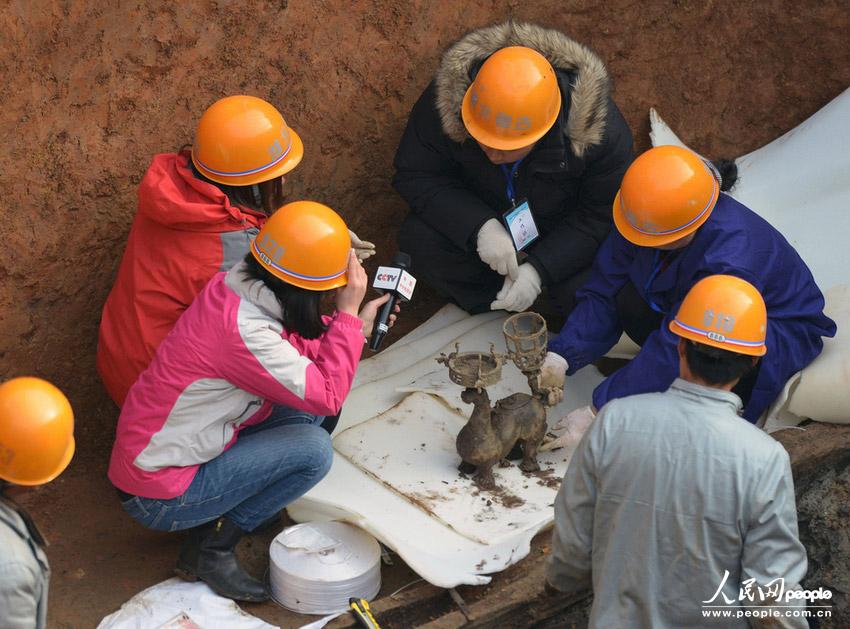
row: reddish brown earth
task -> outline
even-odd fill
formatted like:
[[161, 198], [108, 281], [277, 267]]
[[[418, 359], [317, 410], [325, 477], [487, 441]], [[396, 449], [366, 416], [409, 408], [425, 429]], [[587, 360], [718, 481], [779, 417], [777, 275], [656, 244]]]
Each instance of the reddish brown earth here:
[[[709, 156], [734, 156], [761, 146], [805, 119], [850, 85], [850, 15], [843, 0], [746, 2], [706, 1], [655, 2], [572, 0], [452, 2], [446, 1], [270, 1], [163, 3], [145, 0], [109, 4], [92, 0], [11, 0], [0, 5], [0, 69], [5, 84], [0, 119], [0, 189], [5, 200], [0, 230], [0, 379], [35, 373], [55, 382], [68, 393], [77, 414], [78, 454], [65, 476], [26, 500], [54, 543], [49, 552], [54, 570], [49, 621], [55, 627], [89, 627], [135, 592], [167, 576], [179, 542], [171, 537], [142, 530], [123, 515], [104, 476], [117, 413], [101, 387], [93, 366], [99, 313], [117, 268], [135, 208], [135, 189], [153, 153], [172, 151], [191, 140], [196, 117], [215, 99], [233, 93], [251, 93], [275, 102], [306, 143], [305, 160], [287, 181], [293, 198], [315, 198], [338, 208], [357, 232], [377, 242], [383, 259], [393, 254], [394, 232], [406, 209], [389, 186], [392, 156], [409, 109], [434, 72], [442, 48], [470, 28], [513, 17], [558, 27], [596, 49], [610, 66], [617, 100], [633, 128], [639, 149], [647, 148], [647, 108], [655, 105], [686, 141]], [[438, 306], [433, 296], [408, 309], [407, 324], [421, 320]]]

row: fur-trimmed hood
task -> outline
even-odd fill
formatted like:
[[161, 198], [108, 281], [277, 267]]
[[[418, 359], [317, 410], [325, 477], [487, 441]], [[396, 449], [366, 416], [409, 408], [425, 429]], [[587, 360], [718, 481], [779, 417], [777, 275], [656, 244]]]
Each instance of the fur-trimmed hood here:
[[588, 48], [556, 30], [544, 28], [533, 24], [510, 21], [469, 32], [444, 53], [436, 78], [436, 103], [444, 133], [454, 142], [463, 142], [469, 135], [462, 121], [460, 112], [463, 98], [471, 82], [470, 73], [472, 68], [501, 48], [509, 46], [524, 46], [538, 51], [557, 69], [565, 70], [575, 74], [571, 92], [569, 112], [564, 131], [567, 140], [578, 157], [582, 157], [588, 148], [601, 142], [604, 134], [610, 88], [609, 76], [602, 60]]

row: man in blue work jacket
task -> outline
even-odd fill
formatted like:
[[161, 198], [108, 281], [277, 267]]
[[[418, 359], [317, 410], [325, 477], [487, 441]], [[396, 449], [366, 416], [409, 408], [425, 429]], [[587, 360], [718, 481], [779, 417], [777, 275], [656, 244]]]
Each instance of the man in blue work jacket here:
[[540, 381], [558, 397], [565, 377], [607, 353], [625, 331], [642, 348], [637, 356], [595, 388], [591, 407], [576, 410], [568, 421], [586, 423], [607, 401], [631, 395], [666, 390], [678, 375], [677, 339], [667, 327], [688, 290], [700, 279], [715, 274], [734, 275], [753, 284], [765, 298], [769, 320], [767, 335], [771, 353], [734, 390], [744, 402], [743, 416], [754, 424], [794, 373], [808, 365], [823, 349], [822, 337], [833, 337], [837, 327], [823, 312], [824, 298], [807, 266], [786, 239], [765, 220], [721, 191], [716, 172], [695, 153], [680, 147], [660, 146], [643, 153], [627, 170], [612, 209], [617, 230], [612, 232], [600, 249], [587, 282], [577, 294], [577, 305], [558, 336], [550, 341]]

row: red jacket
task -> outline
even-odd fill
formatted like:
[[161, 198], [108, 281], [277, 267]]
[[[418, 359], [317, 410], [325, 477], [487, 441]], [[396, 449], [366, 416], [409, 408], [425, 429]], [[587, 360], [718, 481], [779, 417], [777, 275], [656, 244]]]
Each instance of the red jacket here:
[[158, 346], [172, 328], [181, 314], [216, 273], [227, 270], [244, 257], [252, 239], [267, 218], [261, 213], [232, 205], [221, 190], [196, 178], [189, 167], [189, 153], [163, 154], [155, 156], [139, 187], [138, 207], [115, 283], [104, 306], [99, 333], [97, 368], [108, 392], [120, 407], [130, 387], [149, 364]]

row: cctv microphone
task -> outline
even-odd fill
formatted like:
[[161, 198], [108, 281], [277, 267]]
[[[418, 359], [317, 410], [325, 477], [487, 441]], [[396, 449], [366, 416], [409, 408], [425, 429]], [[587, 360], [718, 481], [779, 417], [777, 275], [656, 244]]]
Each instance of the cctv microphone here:
[[391, 295], [389, 299], [382, 307], [378, 316], [375, 321], [369, 346], [370, 350], [377, 351], [381, 343], [389, 330], [389, 320], [395, 306], [399, 299], [406, 302], [410, 300], [414, 291], [416, 280], [408, 271], [411, 265], [411, 259], [409, 255], [403, 252], [398, 252], [394, 257], [389, 266], [379, 266], [373, 284], [374, 288]]

